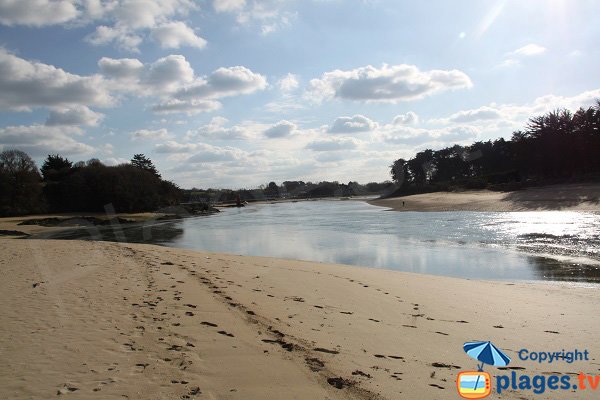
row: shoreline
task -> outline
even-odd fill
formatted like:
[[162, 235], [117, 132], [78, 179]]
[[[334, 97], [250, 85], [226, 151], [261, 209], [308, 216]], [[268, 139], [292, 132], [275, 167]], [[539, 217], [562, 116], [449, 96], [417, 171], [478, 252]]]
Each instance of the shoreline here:
[[[592, 288], [557, 283], [478, 281], [351, 266], [203, 252], [141, 244], [46, 240], [18, 240], [3, 238], [0, 243], [5, 280], [0, 284], [0, 344], [5, 362], [0, 365], [0, 395], [7, 398], [47, 398], [65, 392], [79, 398], [150, 398], [169, 397], [244, 399], [285, 398], [375, 399], [412, 398], [457, 398], [454, 380], [458, 371], [474, 369], [476, 363], [462, 351], [462, 343], [473, 339], [492, 340], [529, 374], [593, 372], [598, 368], [588, 364], [542, 364], [518, 359], [516, 352], [523, 347], [538, 351], [577, 347], [588, 349], [595, 358], [600, 352], [596, 331], [600, 321], [597, 311], [600, 293]], [[506, 398], [538, 398], [529, 391], [502, 393]], [[585, 398], [584, 393], [572, 393], [573, 398]]]
[[460, 192], [438, 192], [366, 201], [371, 205], [388, 208], [394, 211], [417, 211], [428, 212], [451, 211], [488, 211], [495, 212], [536, 211], [587, 211], [600, 212], [600, 183], [583, 183], [579, 184], [566, 184], [534, 187], [512, 192], [498, 192], [486, 190], [467, 190]]

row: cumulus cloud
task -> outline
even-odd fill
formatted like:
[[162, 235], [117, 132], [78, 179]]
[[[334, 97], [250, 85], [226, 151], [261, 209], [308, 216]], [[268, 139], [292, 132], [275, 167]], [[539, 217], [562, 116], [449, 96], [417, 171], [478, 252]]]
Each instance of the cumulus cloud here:
[[116, 44], [119, 48], [130, 51], [137, 51], [147, 32], [151, 32], [163, 47], [179, 47], [179, 45], [188, 45], [196, 47], [203, 47], [203, 39], [195, 35], [193, 30], [180, 21], [172, 21], [175, 17], [187, 15], [191, 10], [198, 9], [194, 0], [111, 0], [107, 1], [95, 0], [0, 0], [0, 23], [8, 26], [23, 25], [40, 27], [68, 23], [81, 26], [93, 23], [100, 23], [86, 39], [89, 43], [96, 45]]
[[297, 126], [293, 123], [285, 120], [282, 120], [275, 124], [270, 127], [264, 131], [264, 135], [268, 138], [280, 138], [288, 136], [293, 133], [297, 130]]
[[265, 77], [242, 66], [228, 67], [222, 67], [203, 77], [196, 76], [194, 70], [183, 55], [170, 55], [144, 65], [140, 60], [130, 58], [116, 59], [104, 57], [98, 61], [98, 65], [100, 70], [113, 90], [143, 96], [160, 96], [162, 100], [151, 108], [154, 112], [162, 114], [183, 113], [191, 115], [203, 112], [210, 112], [221, 108], [221, 103], [215, 99], [225, 97], [252, 93], [266, 88], [267, 82]]
[[37, 125], [22, 126], [11, 126], [0, 128], [0, 149], [17, 148], [35, 157], [42, 156], [53, 153], [58, 153], [68, 155], [76, 155], [89, 154], [93, 153], [95, 149], [93, 147], [75, 140], [74, 136], [81, 135], [81, 130], [73, 127]]
[[118, 59], [114, 59], [106, 57], [102, 57], [98, 62], [101, 73], [110, 78], [118, 80], [123, 80], [136, 81], [140, 79], [140, 77], [144, 70], [144, 64], [137, 59], [126, 58]]
[[395, 125], [414, 125], [418, 124], [419, 120], [419, 118], [417, 114], [411, 111], [410, 111], [405, 114], [398, 115], [394, 117], [392, 123]]
[[170, 55], [161, 58], [152, 63], [145, 65], [136, 59], [113, 59], [104, 57], [99, 60], [98, 65], [102, 74], [107, 78], [111, 79], [113, 89], [128, 92], [134, 92], [139, 95], [156, 95], [172, 93], [194, 80], [194, 70], [184, 56], [180, 55]]
[[356, 149], [359, 143], [356, 139], [350, 138], [330, 138], [326, 139], [318, 139], [311, 142], [306, 145], [307, 149], [320, 152], [325, 151], [350, 150]]
[[285, 94], [289, 93], [297, 89], [299, 86], [298, 76], [294, 74], [289, 73], [277, 81], [277, 85], [280, 90], [281, 91]]
[[79, 14], [74, 0], [0, 0], [0, 23], [8, 26], [19, 25], [23, 25], [39, 27], [64, 23], [76, 18]]
[[377, 123], [366, 117], [362, 115], [355, 115], [351, 117], [338, 117], [331, 126], [328, 130], [328, 132], [333, 133], [348, 133], [367, 132], [372, 131], [377, 128]]
[[249, 94], [259, 90], [265, 89], [267, 85], [267, 80], [263, 75], [256, 73], [245, 67], [241, 66], [236, 66], [232, 67], [222, 67], [217, 69], [207, 77], [199, 79], [194, 83], [185, 87], [176, 93], [175, 97], [182, 99], [189, 98], [215, 98], [243, 94]]
[[170, 138], [171, 136], [165, 127], [157, 130], [152, 130], [142, 129], [131, 133], [131, 138], [134, 140], [157, 140]]
[[318, 102], [324, 100], [336, 98], [350, 100], [394, 103], [400, 101], [420, 99], [433, 94], [447, 90], [470, 88], [472, 84], [471, 80], [464, 72], [457, 70], [440, 70], [420, 71], [416, 66], [403, 64], [392, 66], [384, 65], [380, 68], [368, 66], [346, 71], [338, 70], [324, 73], [321, 78], [311, 80], [308, 87], [307, 96], [311, 99]]
[[164, 23], [153, 29], [152, 34], [153, 39], [157, 41], [160, 44], [161, 48], [179, 48], [183, 46], [188, 46], [203, 49], [206, 45], [206, 40], [196, 35], [193, 29], [187, 26], [184, 22], [178, 21]]
[[138, 47], [143, 41], [142, 37], [129, 31], [124, 27], [120, 26], [114, 27], [101, 25], [96, 27], [95, 31], [84, 39], [89, 43], [96, 46], [105, 45], [114, 43], [119, 49], [139, 53]]
[[109, 106], [113, 101], [101, 77], [96, 75], [90, 76], [81, 76], [69, 73], [54, 66], [38, 62], [32, 62], [16, 56], [0, 48], [0, 109], [22, 111], [38, 107], [68, 107], [84, 105]]
[[49, 116], [46, 121], [45, 125], [50, 126], [76, 126], [80, 125], [95, 126], [99, 123], [104, 116], [103, 114], [95, 112], [84, 106], [75, 106], [70, 108], [60, 108], [51, 110]]

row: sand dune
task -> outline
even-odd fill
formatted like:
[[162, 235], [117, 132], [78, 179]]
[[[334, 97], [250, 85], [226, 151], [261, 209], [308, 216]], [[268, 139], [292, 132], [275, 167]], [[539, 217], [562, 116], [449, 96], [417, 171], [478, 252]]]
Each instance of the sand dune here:
[[[145, 245], [92, 242], [0, 239], [2, 278], [0, 284], [0, 399], [47, 399], [59, 394], [78, 399], [173, 399], [180, 398], [233, 399], [456, 399], [455, 379], [457, 371], [475, 368], [475, 361], [462, 352], [462, 343], [469, 340], [491, 340], [516, 360], [510, 366], [523, 367], [529, 375], [555, 371], [562, 373], [597, 372], [597, 364], [540, 364], [518, 360], [515, 352], [522, 348], [544, 351], [586, 347], [595, 358], [600, 352], [598, 337], [600, 294], [596, 288], [543, 283], [484, 282], [319, 263], [205, 253]], [[504, 392], [505, 398], [550, 398], [526, 392]], [[584, 393], [570, 393], [570, 398], [587, 398]]]
[[569, 184], [567, 185], [556, 185], [541, 187], [535, 187], [513, 192], [498, 192], [486, 190], [477, 190], [458, 192], [439, 192], [368, 201], [373, 205], [391, 208], [396, 211], [523, 211], [546, 210], [581, 211], [600, 211], [600, 184]]

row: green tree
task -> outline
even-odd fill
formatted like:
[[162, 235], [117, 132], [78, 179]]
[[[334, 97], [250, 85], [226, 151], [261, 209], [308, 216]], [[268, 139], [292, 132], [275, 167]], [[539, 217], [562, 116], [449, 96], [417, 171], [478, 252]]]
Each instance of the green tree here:
[[135, 154], [132, 159], [131, 163], [134, 167], [139, 168], [152, 173], [159, 178], [162, 176], [158, 172], [157, 168], [154, 165], [152, 161], [143, 154]]
[[41, 171], [44, 181], [54, 180], [58, 180], [62, 178], [66, 174], [70, 171], [73, 165], [71, 161], [57, 154], [55, 155], [48, 155], [41, 168]]

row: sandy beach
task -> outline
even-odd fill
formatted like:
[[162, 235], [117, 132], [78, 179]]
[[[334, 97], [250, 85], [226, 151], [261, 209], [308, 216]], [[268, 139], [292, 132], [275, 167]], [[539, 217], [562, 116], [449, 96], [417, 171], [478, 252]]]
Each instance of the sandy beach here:
[[567, 184], [528, 188], [523, 190], [510, 192], [500, 192], [485, 190], [474, 190], [458, 192], [439, 192], [383, 199], [372, 200], [368, 202], [373, 205], [390, 208], [396, 211], [532, 211], [539, 210], [586, 211], [600, 211], [600, 184], [592, 183], [584, 184]]
[[[477, 363], [463, 352], [462, 343], [472, 340], [491, 340], [513, 359], [510, 368], [521, 374], [556, 374], [598, 373], [600, 348], [598, 337], [600, 294], [595, 286], [543, 283], [487, 282], [309, 262], [206, 253], [148, 245], [75, 241], [0, 239], [0, 262], [3, 278], [0, 282], [0, 399], [49, 399], [58, 395], [76, 399], [399, 399], [457, 399], [455, 381], [458, 370], [474, 370]], [[588, 362], [543, 364], [518, 359], [517, 352], [524, 347], [532, 351], [589, 350], [592, 359]], [[557, 393], [534, 394], [530, 391], [504, 391], [502, 397], [518, 399], [557, 398]], [[571, 398], [589, 398], [590, 392], [559, 392]], [[508, 373], [489, 366], [490, 374]]]

